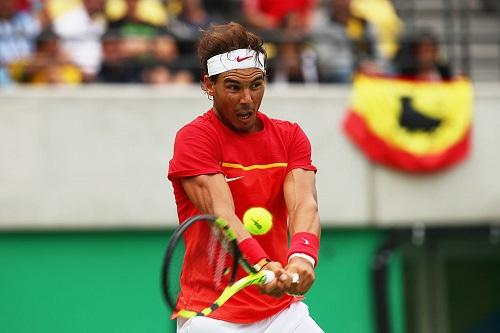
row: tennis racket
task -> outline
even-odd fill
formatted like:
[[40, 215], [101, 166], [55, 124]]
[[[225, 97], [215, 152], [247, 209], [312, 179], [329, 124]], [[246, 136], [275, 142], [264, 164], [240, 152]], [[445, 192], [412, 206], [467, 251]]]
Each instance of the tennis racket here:
[[[270, 283], [274, 278], [274, 273], [267, 270], [257, 271], [242, 255], [236, 240], [236, 236], [225, 221], [212, 215], [197, 215], [180, 224], [170, 238], [165, 254], [162, 267], [161, 278], [162, 291], [164, 299], [169, 308], [180, 317], [187, 318], [198, 316], [208, 316], [225, 303], [234, 295], [244, 288], [253, 285]], [[229, 276], [229, 282], [223, 290], [218, 298], [201, 310], [185, 309], [177, 307], [178, 298], [181, 291], [180, 283], [182, 267], [187, 255], [182, 239], [191, 227], [198, 222], [207, 223], [211, 226], [211, 234], [206, 236], [206, 263], [208, 272], [209, 265], [213, 266], [213, 271], [218, 272], [219, 279], [214, 279], [214, 288], [221, 289], [220, 276]], [[236, 281], [237, 268], [241, 266], [248, 275]]]

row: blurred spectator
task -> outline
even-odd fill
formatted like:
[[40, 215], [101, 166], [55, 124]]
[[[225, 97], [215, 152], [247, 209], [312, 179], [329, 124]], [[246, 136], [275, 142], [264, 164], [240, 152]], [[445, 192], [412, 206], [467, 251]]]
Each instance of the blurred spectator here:
[[[169, 25], [169, 31], [172, 31], [176, 38], [181, 41], [187, 41], [192, 42], [198, 39], [200, 33], [200, 29], [206, 29], [213, 23], [221, 22], [223, 16], [210, 14], [206, 10], [203, 0], [179, 0], [175, 3], [177, 4], [176, 9], [172, 11], [171, 21]], [[189, 51], [194, 51], [194, 49]]]
[[34, 41], [36, 37], [40, 32], [40, 25], [36, 17], [28, 11], [15, 9], [18, 4], [16, 0], [0, 0], [0, 84], [5, 84], [10, 82], [7, 67], [13, 62], [30, 56], [34, 51], [35, 44]]
[[243, 11], [246, 21], [251, 27], [263, 30], [270, 30], [291, 27], [299, 32], [305, 33], [309, 31], [311, 27], [313, 13], [318, 0], [290, 0], [286, 1], [264, 0], [242, 0], [243, 6]]
[[167, 64], [160, 62], [152, 62], [147, 65], [141, 72], [141, 78], [143, 83], [154, 85], [175, 84], [188, 84], [193, 82], [193, 78], [190, 72], [186, 70], [181, 70], [175, 71]]
[[152, 39], [133, 35], [127, 35], [126, 32], [111, 29], [103, 37], [102, 41], [103, 51], [103, 62], [98, 76], [100, 82], [111, 83], [139, 83], [142, 81], [141, 76], [141, 71], [146, 67], [148, 63], [152, 61], [147, 53]]
[[373, 29], [375, 45], [381, 61], [387, 61], [393, 57], [397, 49], [397, 43], [403, 27], [403, 23], [398, 16], [391, 0], [351, 0], [350, 9], [352, 16], [364, 20], [370, 24]]
[[186, 24], [188, 28], [192, 30], [197, 33], [200, 28], [207, 29], [211, 23], [215, 23], [215, 19], [209, 15], [205, 8], [202, 0], [181, 0], [181, 10], [178, 16], [179, 20]]
[[[108, 0], [106, 12], [109, 19], [109, 30], [113, 31], [124, 39], [122, 50], [127, 58], [148, 57], [152, 52], [154, 57], [159, 57], [165, 61], [171, 61], [177, 57], [177, 48], [175, 39], [166, 33], [166, 26], [167, 18], [165, 9], [159, 1], [151, 0], [129, 0], [125, 1], [113, 0]], [[115, 9], [111, 4], [121, 4], [126, 7], [120, 9], [120, 5]]]
[[339, 2], [341, 1], [327, 0], [322, 1], [315, 14], [313, 30], [313, 41], [315, 49], [318, 55], [318, 65], [321, 82], [349, 82], [354, 68], [353, 51], [345, 27], [350, 16], [349, 5], [349, 1]]
[[184, 70], [178, 70], [177, 58], [177, 50], [175, 42], [171, 36], [165, 34], [161, 35], [155, 32], [150, 36], [151, 31], [147, 29], [143, 31], [144, 35], [141, 35], [141, 30], [131, 29], [129, 25], [128, 28], [116, 29], [109, 30], [103, 37], [102, 41], [104, 60], [98, 77], [100, 82], [113, 83], [146, 83], [159, 84], [177, 82], [193, 82], [192, 74]]
[[114, 30], [109, 30], [103, 35], [102, 39], [103, 61], [98, 76], [98, 80], [105, 83], [132, 82], [139, 81], [128, 68], [127, 61], [127, 57], [124, 51], [123, 51], [121, 34]]
[[383, 67], [379, 63], [379, 55], [376, 49], [375, 38], [372, 25], [364, 19], [354, 16], [351, 10], [351, 0], [325, 0], [321, 5], [316, 12], [313, 38], [315, 48], [318, 54], [318, 64], [321, 82], [339, 82], [341, 83], [350, 82], [353, 73], [357, 71], [368, 73], [381, 72]]
[[175, 75], [174, 70], [178, 56], [178, 49], [176, 40], [167, 32], [166, 25], [167, 21], [166, 10], [159, 1], [149, 0], [129, 0], [125, 1], [109, 0], [106, 7], [106, 11], [110, 20], [107, 32], [102, 40], [104, 55], [103, 65], [99, 74], [99, 80], [103, 82], [126, 83], [135, 83], [142, 82], [146, 79], [153, 77], [155, 82], [172, 80]]
[[451, 67], [440, 53], [439, 42], [435, 34], [429, 30], [406, 35], [401, 39], [399, 49], [396, 54], [394, 60], [394, 67], [396, 74], [403, 76], [408, 76], [420, 79], [431, 80], [449, 80], [452, 76]]
[[274, 42], [269, 51], [269, 68], [268, 77], [273, 82], [290, 82], [313, 83], [318, 82], [318, 77], [316, 65], [316, 56], [314, 51], [307, 42], [312, 25], [312, 17], [317, 4], [317, 0], [295, 0], [285, 1], [263, 0], [242, 0], [243, 12], [247, 25], [267, 37], [264, 39]]
[[[154, 40], [161, 35], [165, 22], [165, 18], [161, 19], [164, 15], [153, 14], [155, 8], [153, 4], [160, 5], [157, 9], [162, 9], [161, 4], [158, 2], [139, 0], [130, 0], [124, 1], [110, 0], [107, 4], [106, 12], [109, 18], [109, 31], [113, 32], [113, 35], [123, 40], [120, 43], [120, 54], [126, 59], [133, 60], [148, 57], [150, 50], [154, 49]], [[175, 40], [169, 39], [172, 49], [175, 49]], [[152, 8], [148, 9], [150, 4]], [[125, 7], [121, 8], [122, 4]]]
[[196, 53], [196, 45], [200, 35], [200, 29], [206, 29], [212, 24], [222, 22], [222, 16], [213, 12], [209, 13], [205, 7], [205, 1], [201, 0], [176, 0], [177, 7], [172, 12], [169, 24], [168, 29], [176, 38], [179, 49], [179, 65], [184, 68], [189, 70], [193, 77], [200, 77], [201, 73], [199, 69]]
[[243, 22], [243, 16], [242, 14], [240, 0], [203, 0], [203, 4], [209, 15], [213, 18], [218, 22], [230, 22], [228, 21]]
[[102, 57], [101, 43], [100, 39], [106, 28], [106, 22], [104, 14], [104, 8], [105, 0], [47, 0], [47, 14], [52, 28], [62, 41], [62, 46], [73, 62], [79, 66], [84, 76], [84, 81], [88, 82], [94, 79], [101, 65]]
[[162, 28], [166, 27], [167, 23], [167, 11], [160, 0], [107, 0], [105, 9], [106, 15], [109, 20], [114, 27], [129, 23], [137, 23]]
[[26, 11], [34, 13], [37, 13], [41, 11], [44, 5], [45, 0], [17, 0], [15, 1], [16, 5], [16, 10], [19, 11]]
[[15, 1], [15, 10], [18, 11], [32, 11], [32, 5], [31, 1], [27, 0], [19, 0]]
[[36, 43], [36, 52], [31, 56], [14, 62], [10, 64], [9, 68], [12, 78], [20, 83], [47, 84], [77, 84], [81, 83], [83, 79], [82, 74], [78, 67], [72, 63], [71, 59], [64, 51], [57, 36], [54, 32], [47, 30], [40, 34]]

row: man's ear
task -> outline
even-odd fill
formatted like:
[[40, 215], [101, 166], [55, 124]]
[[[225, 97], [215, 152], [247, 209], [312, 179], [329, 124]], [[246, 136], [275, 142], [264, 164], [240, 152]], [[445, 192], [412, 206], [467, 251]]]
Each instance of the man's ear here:
[[208, 75], [204, 75], [203, 80], [203, 84], [205, 88], [205, 90], [209, 96], [214, 96], [215, 92], [215, 90], [214, 83], [209, 79]]

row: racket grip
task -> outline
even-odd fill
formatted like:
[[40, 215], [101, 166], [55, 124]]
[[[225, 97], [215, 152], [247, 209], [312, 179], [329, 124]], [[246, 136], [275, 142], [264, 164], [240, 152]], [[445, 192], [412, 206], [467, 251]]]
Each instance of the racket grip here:
[[264, 280], [263, 284], [267, 284], [271, 282], [275, 279], [275, 275], [274, 272], [268, 270], [264, 270], [262, 271], [264, 275]]

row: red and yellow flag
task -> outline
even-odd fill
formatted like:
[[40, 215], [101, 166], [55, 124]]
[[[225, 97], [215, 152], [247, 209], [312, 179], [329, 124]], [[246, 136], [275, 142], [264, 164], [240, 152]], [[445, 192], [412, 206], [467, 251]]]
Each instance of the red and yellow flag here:
[[351, 104], [343, 123], [345, 133], [372, 161], [409, 172], [427, 172], [439, 170], [452, 165], [466, 158], [470, 149], [473, 90], [470, 82], [463, 77], [447, 81], [433, 81], [359, 75], [354, 79]]

